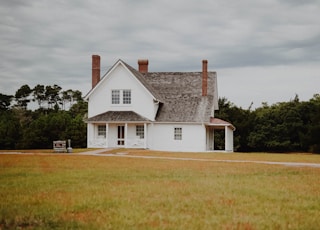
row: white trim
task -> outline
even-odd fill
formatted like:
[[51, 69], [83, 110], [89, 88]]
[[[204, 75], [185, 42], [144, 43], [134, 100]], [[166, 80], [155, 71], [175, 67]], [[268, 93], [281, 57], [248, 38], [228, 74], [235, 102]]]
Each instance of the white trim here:
[[123, 66], [131, 75], [141, 86], [145, 89], [154, 100], [158, 101], [160, 99], [155, 98], [153, 94], [152, 96], [152, 94], [142, 83], [138, 78], [137, 80], [137, 78], [126, 66], [121, 60], [119, 60]]
[[110, 146], [109, 145], [109, 125], [110, 124], [106, 123], [106, 147]]
[[148, 124], [144, 123], [144, 146], [145, 150], [147, 148], [148, 134], [147, 129], [147, 125]]
[[94, 88], [92, 88], [84, 98], [84, 100], [88, 101], [89, 98], [96, 89], [100, 87], [100, 86], [105, 80], [110, 78], [110, 74], [121, 64], [124, 68], [146, 91], [154, 100], [158, 100], [158, 99], [154, 97], [150, 91], [142, 84], [140, 80], [138, 80], [136, 76], [128, 69], [121, 59], [119, 59], [105, 74], [101, 77], [99, 82], [98, 82]]
[[124, 135], [124, 139], [125, 143], [124, 142], [124, 146], [126, 149], [128, 144], [127, 141], [128, 136], [127, 138], [128, 134], [128, 123], [125, 123]]

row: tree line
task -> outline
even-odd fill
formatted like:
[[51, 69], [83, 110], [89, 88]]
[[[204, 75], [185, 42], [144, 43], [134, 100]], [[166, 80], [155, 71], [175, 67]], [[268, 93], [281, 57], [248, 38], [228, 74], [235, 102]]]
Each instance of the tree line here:
[[[24, 85], [19, 88], [14, 95], [0, 94], [0, 149], [42, 149], [52, 148], [53, 140], [63, 140], [72, 139], [72, 147], [86, 147], [86, 126], [84, 119], [87, 112], [87, 104], [82, 98], [82, 93], [77, 90], [70, 90], [63, 91], [61, 87], [57, 85], [50, 86], [46, 86], [38, 84], [33, 89], [28, 85]], [[28, 108], [33, 106], [33, 109]]]
[[[55, 140], [61, 140], [72, 139], [72, 147], [86, 147], [86, 140], [87, 132], [85, 118], [87, 111], [87, 103], [83, 100], [81, 91], [68, 89], [70, 90], [63, 91], [61, 87], [57, 85], [50, 86], [38, 85], [31, 89], [28, 85], [23, 85], [16, 91], [15, 95], [10, 95], [0, 94], [0, 149], [25, 149], [52, 148], [52, 142]], [[263, 102], [261, 107], [254, 109], [244, 109], [235, 105], [225, 98], [219, 98], [219, 110], [215, 113], [215, 117], [228, 121], [233, 124], [236, 128], [234, 135], [234, 147], [235, 151], [246, 152], [307, 152], [320, 153], [320, 95], [316, 94], [308, 101], [300, 101], [297, 95], [294, 99], [287, 102], [281, 102], [271, 105]], [[224, 132], [215, 132], [215, 149], [222, 149], [224, 146]], [[28, 109], [33, 104], [34, 109]]]
[[[287, 102], [281, 102], [271, 105], [262, 102], [262, 106], [254, 110], [238, 107], [224, 98], [219, 98], [219, 109], [214, 116], [223, 119], [233, 124], [236, 128], [234, 135], [234, 146], [236, 151], [247, 152], [257, 151], [260, 152], [307, 152], [320, 153], [320, 95], [316, 94], [308, 101], [300, 101], [297, 94], [294, 99]], [[216, 141], [216, 149], [223, 145], [221, 138]]]

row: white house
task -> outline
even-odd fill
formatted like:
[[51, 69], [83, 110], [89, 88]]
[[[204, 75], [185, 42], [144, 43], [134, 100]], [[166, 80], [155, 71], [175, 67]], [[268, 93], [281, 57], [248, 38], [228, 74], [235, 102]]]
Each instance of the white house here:
[[202, 72], [148, 72], [148, 60], [138, 60], [139, 70], [135, 69], [119, 59], [100, 80], [100, 56], [92, 55], [92, 88], [85, 98], [88, 102], [87, 137], [87, 147], [92, 148], [123, 147], [128, 148], [142, 148], [155, 150], [176, 151], [188, 151], [197, 152], [214, 151], [214, 131], [222, 128], [225, 132], [225, 151], [233, 152], [233, 132], [235, 128], [232, 124], [214, 117], [214, 111], [218, 109], [217, 73], [207, 71], [207, 60], [202, 61]]

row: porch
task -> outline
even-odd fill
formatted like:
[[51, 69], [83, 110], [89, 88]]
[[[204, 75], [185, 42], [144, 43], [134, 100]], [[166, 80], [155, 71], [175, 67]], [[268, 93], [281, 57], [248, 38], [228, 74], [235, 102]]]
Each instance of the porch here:
[[[233, 142], [233, 132], [235, 131], [235, 127], [230, 123], [220, 119], [216, 118], [211, 118], [209, 124], [206, 124], [206, 151], [215, 151], [232, 152], [234, 151]], [[217, 141], [217, 136], [220, 135], [221, 137], [221, 133], [222, 131], [224, 142], [224, 148], [216, 148], [215, 145], [215, 141]]]
[[147, 123], [88, 123], [88, 147], [91, 148], [147, 148]]

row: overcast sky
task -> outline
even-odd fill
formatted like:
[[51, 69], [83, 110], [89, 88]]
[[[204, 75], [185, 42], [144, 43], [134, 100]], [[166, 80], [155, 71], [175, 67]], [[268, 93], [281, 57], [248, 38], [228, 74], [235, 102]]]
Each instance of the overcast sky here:
[[202, 59], [207, 59], [209, 71], [217, 71], [219, 97], [225, 97], [238, 106], [246, 108], [253, 102], [255, 107], [259, 107], [263, 101], [271, 104], [282, 101], [288, 101], [298, 94], [301, 100], [308, 100], [316, 93], [320, 93], [320, 0], [314, 0], [160, 0], [13, 0], [0, 0], [0, 94], [14, 94], [24, 83], [33, 88], [36, 84], [52, 85], [57, 84], [65, 90], [69, 89], [80, 90], [85, 94], [91, 89], [91, 54], [100, 54], [103, 75], [119, 58], [136, 68], [138, 58], [149, 58], [149, 71], [201, 71]]

